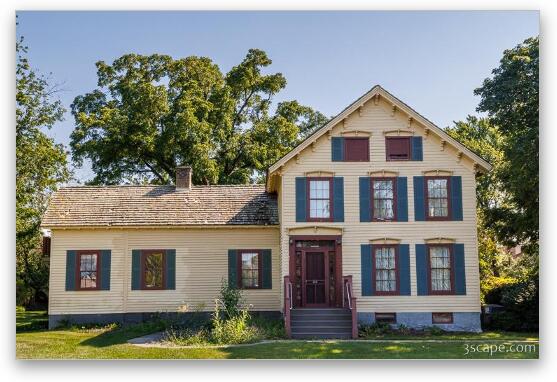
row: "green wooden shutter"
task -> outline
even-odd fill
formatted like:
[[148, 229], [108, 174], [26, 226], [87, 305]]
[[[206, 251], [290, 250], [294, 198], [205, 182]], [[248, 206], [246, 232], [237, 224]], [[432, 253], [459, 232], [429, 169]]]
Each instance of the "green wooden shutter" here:
[[415, 221], [425, 221], [425, 216], [426, 210], [424, 194], [424, 176], [413, 176], [414, 198]]
[[111, 250], [101, 250], [100, 267], [100, 290], [110, 290], [111, 266]]
[[307, 190], [306, 185], [307, 179], [304, 177], [296, 177], [295, 184], [295, 188], [296, 196], [295, 194], [296, 214], [296, 222], [304, 222], [307, 220], [306, 215], [306, 196]]
[[370, 179], [369, 177], [359, 177], [359, 198], [360, 218], [360, 222], [370, 222], [372, 216], [372, 207], [370, 199], [371, 198]]
[[361, 244], [361, 276], [362, 284], [361, 288], [362, 292], [362, 296], [372, 296], [374, 289], [372, 274], [372, 245], [368, 244]]
[[398, 256], [399, 284], [399, 289], [400, 295], [411, 295], [410, 278], [410, 267], [409, 248], [409, 244], [400, 244], [398, 247]]
[[428, 279], [429, 281], [428, 272], [428, 267], [427, 250], [425, 244], [416, 244], [416, 266], [417, 288], [417, 295], [429, 295]]
[[165, 254], [166, 264], [166, 268], [165, 289], [170, 290], [176, 290], [175, 282], [176, 284], [176, 249], [168, 249]]
[[132, 276], [131, 289], [134, 290], [141, 290], [140, 275], [141, 277], [140, 272], [141, 272], [140, 267], [140, 263], [141, 251], [139, 250], [132, 250]]
[[272, 254], [271, 249], [265, 249], [261, 251], [262, 259], [262, 289], [272, 289]]
[[451, 194], [451, 219], [455, 221], [463, 221], [462, 192], [462, 181], [461, 176], [453, 176], [450, 178], [451, 182], [450, 188]]
[[237, 250], [233, 249], [229, 249], [228, 252], [228, 284], [230, 288], [238, 288], [238, 280], [237, 257]]
[[71, 291], [76, 290], [76, 265], [77, 267], [76, 258], [76, 250], [68, 250], [66, 254], [66, 280], [65, 291]]
[[454, 274], [455, 295], [466, 295], [466, 286], [465, 267], [464, 244], [453, 244], [453, 256], [455, 275]]
[[344, 222], [344, 186], [343, 177], [334, 177], [333, 180], [333, 222]]
[[407, 183], [407, 177], [397, 177], [396, 193], [397, 197], [396, 205], [397, 211], [397, 221], [402, 221], [404, 222], [408, 221], [408, 206]]
[[332, 161], [344, 161], [344, 138], [340, 137], [332, 137], [331, 142]]
[[418, 136], [416, 137], [412, 137], [411, 144], [412, 156], [412, 160], [415, 161], [423, 161], [423, 150], [422, 137]]

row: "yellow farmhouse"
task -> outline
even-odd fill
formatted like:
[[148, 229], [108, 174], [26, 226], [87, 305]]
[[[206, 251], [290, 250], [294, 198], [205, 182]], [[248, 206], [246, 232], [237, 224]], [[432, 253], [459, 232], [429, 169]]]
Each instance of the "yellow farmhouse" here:
[[269, 168], [266, 185], [192, 186], [190, 166], [177, 168], [176, 186], [146, 186], [64, 187], [53, 195], [42, 225], [51, 232], [49, 323], [53, 328], [63, 320], [74, 322], [136, 322], [160, 314], [187, 319], [192, 313], [212, 311], [222, 283], [243, 289], [246, 302], [256, 314], [284, 317], [288, 334], [295, 338], [348, 338], [357, 334], [357, 323], [384, 322], [418, 328], [437, 326], [447, 330], [480, 331], [479, 277], [476, 220], [476, 176], [492, 169], [488, 163], [381, 87], [375, 86]]

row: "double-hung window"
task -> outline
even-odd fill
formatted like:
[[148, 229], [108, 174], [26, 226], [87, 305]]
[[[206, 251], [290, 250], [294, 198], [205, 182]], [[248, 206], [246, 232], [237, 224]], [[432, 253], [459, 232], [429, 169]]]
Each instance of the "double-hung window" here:
[[309, 199], [307, 203], [309, 221], [332, 221], [332, 178], [308, 178], [307, 184], [308, 190], [307, 194]]
[[373, 211], [372, 221], [383, 221], [396, 220], [396, 178], [371, 178], [371, 192]]
[[429, 248], [429, 266], [430, 292], [433, 294], [450, 294], [454, 291], [453, 282], [453, 260], [451, 254], [451, 250], [449, 245], [431, 245]]
[[426, 218], [429, 220], [450, 220], [450, 201], [449, 197], [450, 193], [449, 187], [449, 177], [425, 177], [426, 183], [425, 185], [426, 189]]
[[375, 288], [376, 295], [387, 294], [397, 294], [398, 292], [397, 266], [396, 255], [396, 246], [374, 246], [374, 258]]
[[99, 281], [99, 273], [100, 269], [99, 265], [100, 255], [100, 251], [78, 251], [77, 254], [77, 290], [92, 290], [99, 289], [100, 284]]
[[238, 261], [240, 262], [239, 267], [240, 271], [239, 284], [242, 289], [256, 289], [262, 287], [262, 266], [261, 251], [257, 250], [243, 250], [239, 252]]

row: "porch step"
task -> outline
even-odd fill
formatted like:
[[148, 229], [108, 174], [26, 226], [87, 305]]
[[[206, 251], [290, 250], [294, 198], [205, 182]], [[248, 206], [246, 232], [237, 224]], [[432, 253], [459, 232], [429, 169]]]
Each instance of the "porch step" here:
[[291, 320], [292, 338], [297, 339], [347, 339], [351, 338], [352, 324], [352, 318], [350, 310], [339, 308], [323, 308], [319, 309], [293, 309], [291, 312]]

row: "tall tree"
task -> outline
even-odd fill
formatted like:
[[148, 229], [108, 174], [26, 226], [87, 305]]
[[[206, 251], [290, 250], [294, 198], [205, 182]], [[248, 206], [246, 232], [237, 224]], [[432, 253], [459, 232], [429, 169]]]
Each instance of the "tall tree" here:
[[491, 208], [486, 218], [489, 224], [495, 227], [500, 239], [510, 243], [523, 244], [528, 251], [537, 253], [539, 233], [539, 68], [539, 38], [528, 39], [514, 48], [505, 51], [498, 67], [492, 71], [493, 76], [484, 80], [483, 85], [474, 92], [482, 98], [477, 111], [486, 112], [491, 121], [505, 138], [502, 148], [506, 159], [498, 177], [509, 197], [511, 203]]
[[48, 259], [42, 258], [40, 249], [41, 239], [40, 227], [41, 217], [44, 212], [49, 195], [59, 184], [69, 178], [66, 153], [63, 147], [57, 144], [41, 130], [52, 127], [55, 122], [61, 120], [64, 112], [60, 102], [52, 99], [54, 89], [49, 85], [47, 80], [32, 69], [26, 57], [27, 49], [23, 44], [23, 38], [16, 43], [17, 62], [16, 67], [16, 258], [17, 298], [18, 304], [31, 304], [38, 301], [45, 302], [48, 288]]
[[287, 152], [318, 126], [326, 122], [326, 118], [320, 113], [295, 101], [279, 102], [275, 111], [271, 111], [273, 97], [286, 86], [286, 80], [281, 73], [263, 74], [263, 70], [272, 63], [264, 51], [251, 49], [242, 62], [225, 74], [208, 58], [193, 56], [176, 60], [164, 55], [147, 56], [128, 54], [116, 59], [111, 65], [97, 61], [98, 88], [90, 93], [76, 97], [72, 105], [76, 126], [71, 136], [71, 146], [74, 159], [79, 163], [86, 158], [90, 159], [96, 175], [92, 183], [111, 184], [122, 182], [149, 182], [163, 184], [174, 182], [176, 165], [190, 164], [193, 168], [193, 182], [200, 184], [244, 183], [261, 179], [267, 167]]

